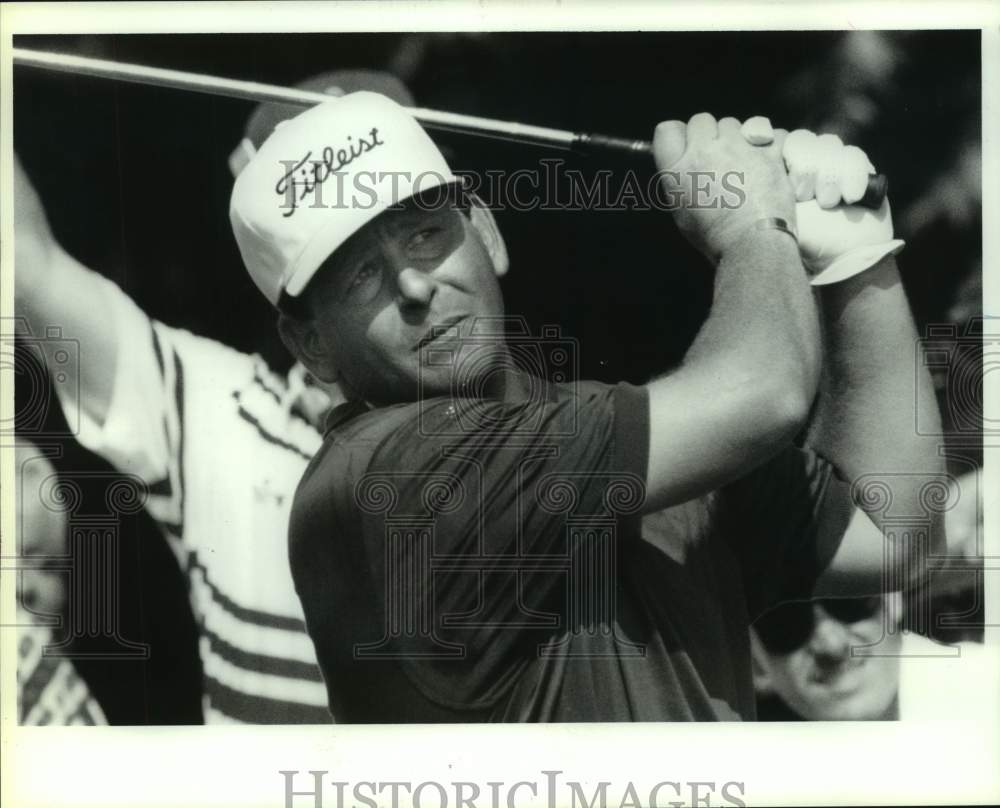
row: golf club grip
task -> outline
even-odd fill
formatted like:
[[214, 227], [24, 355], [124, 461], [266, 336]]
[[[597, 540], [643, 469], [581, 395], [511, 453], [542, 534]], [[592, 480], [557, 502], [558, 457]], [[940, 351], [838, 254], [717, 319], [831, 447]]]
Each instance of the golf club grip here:
[[[576, 136], [575, 146], [584, 153], [606, 151], [621, 153], [644, 154], [651, 153], [651, 145], [648, 141], [628, 139], [597, 134], [584, 133]], [[863, 196], [856, 204], [874, 210], [879, 210], [888, 192], [888, 178], [883, 174], [871, 174], [868, 179], [867, 187]]]
[[866, 189], [864, 195], [858, 204], [873, 210], [878, 210], [881, 206], [887, 195], [888, 189], [888, 180], [885, 174], [878, 173], [869, 175]]

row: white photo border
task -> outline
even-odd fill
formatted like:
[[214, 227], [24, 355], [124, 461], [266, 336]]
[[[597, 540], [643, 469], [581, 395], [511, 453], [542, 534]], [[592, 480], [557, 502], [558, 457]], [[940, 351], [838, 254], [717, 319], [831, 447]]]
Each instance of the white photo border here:
[[[6, 806], [240, 806], [285, 806], [284, 770], [299, 770], [303, 787], [309, 770], [327, 771], [326, 781], [544, 782], [543, 771], [561, 771], [561, 779], [581, 781], [590, 795], [600, 779], [614, 782], [609, 798], [631, 781], [642, 795], [659, 781], [744, 782], [743, 799], [749, 805], [987, 804], [1000, 802], [1000, 737], [996, 694], [985, 698], [981, 721], [930, 723], [377, 727], [191, 727], [34, 728], [17, 726], [15, 631], [0, 631], [1, 803]], [[1000, 6], [996, 3], [842, 2], [838, 3], [690, 2], [662, 4], [607, 1], [603, 3], [398, 2], [352, 3], [11, 3], [0, 9], [1, 243], [0, 297], [4, 319], [13, 316], [12, 237], [12, 36], [31, 33], [122, 33], [482, 30], [699, 30], [888, 29], [977, 28], [983, 31], [983, 221], [1000, 221], [1000, 164], [998, 155], [1000, 80]], [[984, 314], [1000, 314], [1000, 236], [995, 228], [983, 228]], [[997, 664], [1000, 618], [997, 572], [986, 575], [986, 641]], [[0, 456], [3, 536], [14, 536], [9, 494], [13, 491], [13, 454], [6, 447]], [[985, 498], [986, 555], [1000, 558], [1000, 497]], [[984, 491], [1000, 492], [999, 444], [985, 447]], [[993, 418], [1000, 416], [1000, 372], [985, 375], [984, 409]], [[13, 413], [12, 370], [1, 368], [0, 417]], [[0, 606], [5, 617], [14, 612], [14, 576], [0, 576]], [[338, 805], [331, 790], [324, 805]], [[300, 796], [294, 806], [314, 804]], [[517, 804], [536, 804], [524, 796]]]

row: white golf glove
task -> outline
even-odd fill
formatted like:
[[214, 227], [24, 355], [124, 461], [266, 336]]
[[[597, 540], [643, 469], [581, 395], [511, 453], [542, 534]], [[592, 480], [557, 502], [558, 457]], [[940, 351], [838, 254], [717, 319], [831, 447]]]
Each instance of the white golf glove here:
[[[814, 285], [824, 285], [843, 281], [872, 267], [888, 255], [900, 252], [905, 242], [894, 237], [890, 207], [887, 198], [877, 212], [856, 204], [865, 194], [869, 175], [876, 172], [865, 153], [859, 147], [847, 146], [836, 135], [817, 135], [809, 130], [799, 129], [788, 134], [783, 145], [783, 156], [797, 199], [796, 214], [800, 255]], [[743, 136], [753, 145], [766, 145], [774, 140], [774, 132], [767, 118], [757, 116], [747, 120], [742, 127]]]
[[876, 172], [865, 153], [859, 147], [847, 146], [836, 135], [819, 135], [800, 129], [789, 133], [784, 142], [783, 155], [798, 201], [796, 212], [800, 253], [806, 269], [810, 272], [812, 285], [825, 285], [840, 282], [867, 270], [889, 255], [899, 254], [904, 245], [903, 240], [895, 239], [889, 202], [886, 198], [878, 210], [872, 210], [855, 204], [864, 196], [869, 175]]

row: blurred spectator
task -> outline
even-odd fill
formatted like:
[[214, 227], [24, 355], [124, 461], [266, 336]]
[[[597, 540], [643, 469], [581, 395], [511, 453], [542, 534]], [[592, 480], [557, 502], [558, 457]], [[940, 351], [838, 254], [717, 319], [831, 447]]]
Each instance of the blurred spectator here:
[[18, 688], [19, 724], [24, 725], [103, 725], [107, 723], [104, 713], [69, 659], [45, 655], [45, 648], [55, 642], [51, 627], [35, 622], [37, 618], [25, 609], [17, 608], [18, 644], [17, 684]]
[[68, 658], [46, 654], [47, 647], [57, 643], [51, 626], [60, 619], [66, 599], [66, 575], [52, 567], [62, 559], [63, 566], [67, 555], [67, 526], [63, 513], [46, 506], [41, 495], [42, 488], [57, 480], [56, 472], [50, 461], [33, 444], [22, 441], [16, 447], [15, 523], [18, 527], [17, 555], [25, 568], [19, 571], [17, 579], [18, 683], [19, 721], [22, 725], [91, 725], [107, 723], [103, 712]]
[[968, 643], [952, 646], [936, 643], [923, 636], [901, 630], [902, 600], [898, 592], [881, 597], [829, 599], [782, 604], [761, 616], [754, 625], [751, 636], [755, 686], [758, 696], [759, 720], [893, 720], [971, 718], [982, 714], [984, 699], [996, 690], [996, 670], [981, 645]]
[[[982, 546], [983, 512], [978, 470], [971, 470], [952, 480], [949, 501], [954, 504], [946, 514], [950, 569], [939, 576], [924, 591], [862, 598], [835, 598], [782, 604], [763, 614], [755, 623], [751, 633], [755, 685], [758, 695], [758, 711], [760, 720], [869, 720], [934, 717], [966, 717], [976, 714], [982, 696], [996, 690], [996, 674], [991, 675], [981, 645], [975, 642], [939, 643], [908, 629], [915, 623], [925, 632], [935, 628], [944, 614], [969, 618], [950, 632], [949, 640], [982, 639]], [[969, 610], [969, 601], [979, 604], [978, 614]]]
[[[755, 686], [759, 701], [759, 718], [766, 720], [790, 717], [781, 714], [784, 706], [796, 716], [809, 720], [875, 720], [895, 717], [898, 682], [898, 660], [902, 639], [899, 633], [888, 634], [878, 648], [879, 656], [852, 656], [852, 647], [872, 646], [882, 638], [887, 609], [899, 613], [898, 595], [894, 595], [895, 604], [887, 604], [882, 597], [834, 599], [780, 604], [760, 617], [752, 628], [752, 648]], [[780, 704], [768, 703], [767, 697], [780, 699]]]

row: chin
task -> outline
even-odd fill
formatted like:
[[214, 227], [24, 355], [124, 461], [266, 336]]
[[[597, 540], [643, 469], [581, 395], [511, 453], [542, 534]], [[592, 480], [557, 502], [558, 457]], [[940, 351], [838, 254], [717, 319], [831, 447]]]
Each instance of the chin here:
[[879, 680], [863, 686], [853, 693], [844, 695], [830, 694], [817, 698], [799, 698], [796, 710], [809, 720], [820, 721], [860, 721], [885, 719], [895, 697], [895, 682], [886, 682]]
[[869, 721], [890, 718], [887, 715], [892, 699], [890, 698], [887, 703], [880, 698], [873, 700], [864, 698], [859, 700], [849, 699], [844, 702], [827, 705], [815, 711], [809, 720], [832, 721]]

